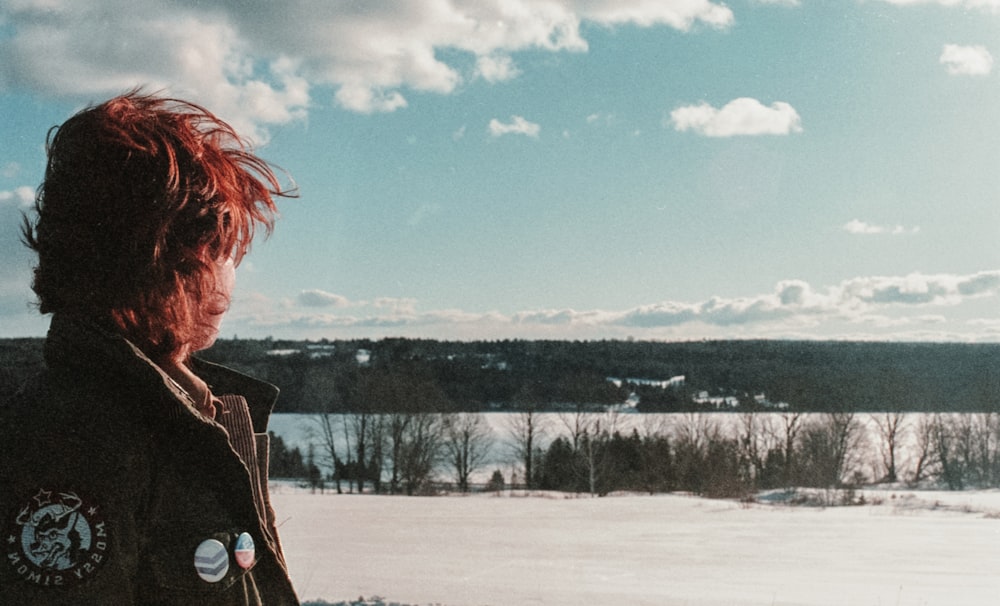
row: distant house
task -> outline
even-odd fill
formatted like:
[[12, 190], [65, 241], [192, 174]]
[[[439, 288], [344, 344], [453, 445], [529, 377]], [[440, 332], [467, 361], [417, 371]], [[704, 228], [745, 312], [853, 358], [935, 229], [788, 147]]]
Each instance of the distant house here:
[[640, 397], [636, 393], [632, 392], [627, 399], [623, 403], [608, 407], [608, 410], [612, 412], [638, 412], [638, 405], [640, 401]]
[[686, 379], [685, 375], [679, 375], [665, 380], [655, 379], [633, 378], [628, 378], [622, 379], [608, 376], [607, 381], [620, 388], [624, 384], [642, 386], [658, 387], [662, 389], [683, 386]]
[[[692, 397], [692, 401], [698, 404], [711, 406], [718, 410], [735, 409], [740, 407], [740, 399], [735, 396], [711, 396], [708, 391], [699, 391]], [[757, 408], [784, 410], [789, 408], [788, 402], [773, 402], [767, 399], [766, 395], [762, 393], [753, 395], [753, 401]]]
[[485, 354], [480, 356], [483, 360], [480, 369], [492, 369], [506, 372], [511, 369], [509, 363], [496, 354]]
[[290, 348], [284, 349], [273, 349], [266, 352], [266, 355], [274, 357], [284, 357], [301, 354], [307, 355], [310, 359], [314, 359], [332, 357], [336, 350], [336, 346], [331, 344], [309, 344], [304, 347], [299, 349]]
[[332, 357], [336, 351], [336, 346], [331, 344], [311, 344], [306, 347], [308, 354], [311, 359], [315, 359]]
[[699, 391], [691, 400], [698, 404], [711, 406], [718, 410], [727, 409], [736, 409], [739, 405], [739, 398], [735, 396], [710, 396], [707, 391]]

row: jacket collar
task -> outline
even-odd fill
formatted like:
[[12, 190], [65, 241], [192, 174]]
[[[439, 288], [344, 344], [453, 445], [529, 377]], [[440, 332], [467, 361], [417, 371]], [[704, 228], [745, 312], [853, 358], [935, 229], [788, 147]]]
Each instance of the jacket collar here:
[[[132, 343], [108, 327], [92, 320], [68, 314], [53, 314], [44, 348], [46, 364], [53, 372], [70, 371], [99, 380], [108, 380], [146, 389], [165, 389], [195, 414], [193, 403], [187, 393], [182, 389], [157, 365]], [[209, 385], [214, 395], [235, 394], [246, 397], [255, 433], [264, 433], [279, 392], [277, 387], [220, 365], [193, 358], [191, 365], [192, 370]]]
[[264, 433], [279, 392], [277, 387], [269, 383], [255, 379], [227, 367], [200, 359], [194, 357], [191, 361], [191, 369], [208, 384], [212, 393], [217, 395], [230, 394], [242, 395], [247, 401], [255, 433]]

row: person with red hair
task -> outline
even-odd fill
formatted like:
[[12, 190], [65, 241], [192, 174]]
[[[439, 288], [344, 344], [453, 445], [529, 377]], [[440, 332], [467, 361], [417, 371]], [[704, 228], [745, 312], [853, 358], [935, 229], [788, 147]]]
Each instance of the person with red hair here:
[[0, 409], [0, 524], [5, 552], [0, 565], [0, 604], [298, 604], [283, 557], [267, 489], [267, 421], [278, 393], [275, 387], [192, 356], [213, 344], [232, 295], [236, 269], [258, 230], [271, 231], [276, 215], [275, 197], [293, 195], [227, 123], [196, 104], [134, 91], [81, 111], [48, 134], [45, 178], [37, 193], [33, 219], [25, 218], [24, 241], [38, 255], [33, 284], [41, 312], [52, 315], [44, 350], [46, 369]]

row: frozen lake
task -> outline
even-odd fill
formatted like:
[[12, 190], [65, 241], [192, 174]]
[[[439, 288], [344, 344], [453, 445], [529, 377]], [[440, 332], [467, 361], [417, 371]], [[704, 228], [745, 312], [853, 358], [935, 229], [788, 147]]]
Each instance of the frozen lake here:
[[589, 605], [724, 606], [951, 606], [996, 604], [1000, 594], [1000, 491], [956, 492], [864, 491], [871, 505], [829, 508], [741, 504], [676, 495], [585, 498], [493, 496], [397, 497], [366, 495], [316, 495], [286, 486], [275, 486], [273, 499], [293, 580], [302, 599], [336, 601], [376, 596], [404, 604], [455, 606]]

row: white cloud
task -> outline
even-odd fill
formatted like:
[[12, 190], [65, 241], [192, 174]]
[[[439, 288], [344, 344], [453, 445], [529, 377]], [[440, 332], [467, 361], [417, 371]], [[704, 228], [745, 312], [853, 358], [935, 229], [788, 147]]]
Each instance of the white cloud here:
[[22, 168], [20, 164], [16, 162], [10, 162], [0, 167], [0, 176], [7, 178], [12, 179], [16, 177], [20, 174]]
[[643, 26], [650, 26], [664, 24], [683, 31], [691, 28], [697, 21], [716, 28], [725, 28], [731, 25], [734, 19], [733, 13], [727, 6], [702, 0], [672, 1], [642, 0], [599, 0], [591, 2], [571, 2], [570, 4], [580, 6], [582, 15], [589, 20], [605, 25], [633, 23]]
[[378, 90], [368, 86], [363, 82], [345, 82], [335, 94], [335, 98], [339, 104], [348, 109], [363, 113], [390, 112], [407, 107], [408, 103], [401, 93], [397, 91], [390, 91]]
[[959, 295], [972, 297], [983, 295], [989, 295], [994, 293], [1000, 291], [1000, 272], [992, 271], [994, 272], [983, 272], [962, 278], [957, 283], [955, 287]]
[[[1000, 294], [1000, 270], [966, 275], [930, 275], [915, 273], [904, 276], [883, 276], [853, 278], [819, 292], [800, 279], [780, 282], [773, 293], [734, 299], [715, 297], [701, 303], [690, 304], [670, 302], [638, 307], [623, 314], [619, 321], [628, 325], [650, 328], [697, 322], [718, 326], [751, 325], [781, 322], [791, 319], [810, 322], [838, 320], [863, 321], [882, 318], [889, 309], [911, 308], [920, 309], [930, 306], [956, 306], [970, 299]], [[911, 316], [904, 314], [896, 318], [899, 322], [909, 324], [932, 315]]]
[[583, 311], [568, 309], [549, 309], [520, 312], [511, 315], [511, 322], [516, 325], [573, 326], [585, 325], [590, 326], [604, 326], [617, 322], [620, 316], [618, 313], [596, 310]]
[[979, 9], [995, 13], [1000, 12], [1000, 0], [882, 0], [885, 2], [900, 6], [934, 4], [947, 7], [962, 7], [970, 9]]
[[307, 307], [348, 307], [351, 303], [347, 298], [342, 296], [317, 289], [312, 289], [300, 292], [297, 298], [298, 303]]
[[[664, 301], [622, 310], [539, 309], [502, 314], [495, 311], [475, 312], [452, 309], [422, 311], [416, 299], [387, 297], [359, 303], [318, 290], [305, 291], [288, 307], [273, 307], [269, 314], [257, 307], [241, 317], [238, 305], [234, 307], [234, 323], [259, 331], [267, 329], [308, 330], [312, 336], [331, 336], [331, 331], [338, 334], [383, 336], [393, 334], [446, 338], [612, 338], [630, 335], [682, 338], [822, 338], [884, 338], [932, 340], [978, 340], [985, 337], [978, 330], [991, 319], [978, 320], [962, 316], [963, 305], [985, 297], [1000, 297], [1000, 270], [965, 274], [924, 274], [917, 272], [901, 276], [861, 276], [819, 289], [803, 280], [781, 280], [770, 293], [731, 298], [717, 296], [694, 302]], [[352, 313], [346, 316], [316, 307], [351, 307]]]
[[903, 305], [957, 305], [969, 298], [1000, 294], [1000, 271], [988, 271], [967, 275], [937, 274], [931, 275], [915, 273], [904, 276], [856, 278], [842, 283], [836, 290], [839, 294], [839, 305], [855, 309], [860, 306]]
[[889, 226], [875, 225], [856, 219], [853, 219], [844, 225], [843, 229], [849, 233], [857, 235], [913, 235], [920, 232], [920, 227], [907, 227], [900, 225]]
[[521, 116], [516, 115], [511, 117], [510, 123], [503, 123], [496, 119], [492, 119], [489, 124], [488, 129], [489, 133], [494, 137], [498, 137], [509, 134], [519, 134], [535, 138], [539, 137], [540, 125], [528, 121]]
[[20, 207], [25, 208], [31, 206], [34, 201], [35, 191], [32, 187], [26, 186], [21, 186], [11, 190], [0, 190], [0, 203], [4, 203], [11, 202]]
[[416, 315], [416, 309], [417, 301], [411, 298], [379, 297], [374, 300], [372, 304], [376, 309], [387, 311], [394, 316], [406, 316], [410, 317]]
[[[248, 134], [266, 138], [266, 127], [304, 118], [318, 88], [332, 90], [335, 102], [348, 110], [365, 113], [393, 111], [408, 106], [407, 91], [451, 94], [463, 81], [478, 78], [497, 83], [519, 75], [510, 53], [526, 50], [585, 52], [589, 46], [581, 33], [583, 24], [657, 26], [688, 30], [697, 24], [723, 29], [733, 23], [733, 12], [723, 4], [705, 0], [459, 0], [393, 0], [353, 3], [300, 0], [254, 3], [251, 8], [239, 0], [198, 3], [182, 0], [97, 0], [92, 2], [22, 1], [5, 3], [0, 16], [6, 31], [0, 42], [0, 89], [19, 89], [91, 102], [142, 84], [201, 102]], [[464, 59], [450, 63], [442, 56], [442, 49], [473, 56], [476, 66], [463, 74]]]
[[709, 137], [728, 137], [742, 135], [785, 135], [802, 131], [801, 120], [797, 112], [790, 104], [783, 102], [776, 102], [769, 106], [765, 106], [754, 98], [738, 98], [718, 109], [706, 103], [679, 107], [671, 111], [669, 121], [678, 132], [690, 130]]
[[0, 72], [0, 85], [33, 90], [45, 94], [90, 100], [119, 93], [139, 85], [195, 99], [233, 123], [242, 132], [259, 140], [265, 137], [258, 125], [279, 124], [302, 117], [309, 101], [308, 84], [297, 72], [297, 63], [278, 52], [266, 58], [249, 55], [247, 41], [229, 19], [217, 13], [205, 13], [150, 1], [107, 0], [95, 3], [66, 3], [39, 11], [27, 4], [7, 9], [6, 26], [15, 33], [0, 42], [0, 53], [6, 58]]
[[510, 56], [504, 55], [488, 55], [477, 58], [476, 74], [489, 82], [500, 82], [510, 80], [517, 77], [521, 72], [514, 64]]
[[948, 72], [953, 75], [963, 75], [978, 76], [987, 75], [991, 72], [993, 64], [993, 57], [985, 47], [980, 45], [974, 46], [964, 46], [952, 44], [945, 44], [938, 62], [946, 66]]
[[594, 113], [587, 116], [586, 119], [587, 124], [596, 124], [608, 126], [615, 124], [616, 116], [612, 113], [606, 114], [598, 113]]

